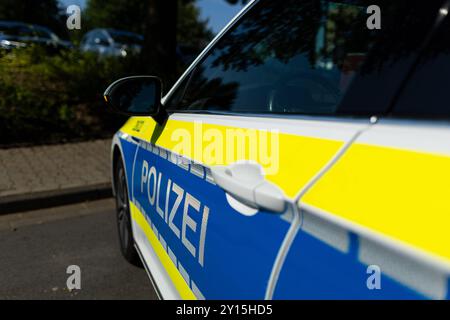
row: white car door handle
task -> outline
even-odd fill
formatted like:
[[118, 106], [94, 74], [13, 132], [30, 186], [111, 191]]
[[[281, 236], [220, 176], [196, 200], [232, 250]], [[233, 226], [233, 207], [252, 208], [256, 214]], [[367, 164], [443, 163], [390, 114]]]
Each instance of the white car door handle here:
[[253, 163], [236, 163], [229, 166], [215, 166], [211, 168], [211, 172], [216, 184], [236, 199], [251, 207], [264, 209], [276, 212], [283, 212], [285, 209], [285, 197], [281, 189], [266, 180], [265, 179], [260, 165]]

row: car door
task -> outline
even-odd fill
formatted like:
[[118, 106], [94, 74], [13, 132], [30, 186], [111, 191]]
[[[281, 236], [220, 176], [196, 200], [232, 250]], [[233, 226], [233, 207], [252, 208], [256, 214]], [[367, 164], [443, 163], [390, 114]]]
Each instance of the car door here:
[[[337, 161], [297, 200], [302, 217], [302, 225], [292, 243], [275, 290], [274, 298], [347, 299], [449, 299], [450, 254], [449, 221], [450, 130], [449, 113], [447, 98], [450, 64], [448, 37], [450, 26], [447, 18], [443, 23], [439, 7], [411, 8], [405, 18], [416, 25], [403, 24], [404, 32], [416, 34], [414, 28], [428, 29], [431, 41], [421, 53], [411, 70], [412, 75], [400, 91], [397, 98], [371, 128], [361, 133]], [[385, 53], [402, 60], [398, 52], [385, 47]], [[402, 37], [402, 46], [414, 49], [408, 42], [407, 37]], [[430, 21], [428, 25], [417, 22]]]
[[[272, 1], [257, 1], [247, 8], [238, 20], [227, 28], [193, 64], [164, 99], [164, 104], [170, 115], [168, 121], [162, 126], [145, 117], [130, 119], [122, 132], [134, 137], [139, 145], [135, 158], [132, 179], [132, 200], [133, 226], [138, 246], [156, 277], [165, 279], [162, 296], [196, 298], [270, 298], [291, 239], [301, 221], [295, 201], [297, 195], [310, 186], [346, 149], [355, 137], [370, 126], [369, 113], [378, 110], [377, 104], [369, 104], [360, 116], [354, 106], [359, 105], [356, 96], [365, 96], [363, 90], [351, 90], [357, 93], [347, 97], [347, 89], [373, 41], [371, 37], [365, 37], [367, 29], [354, 28], [361, 25], [361, 19], [348, 20], [365, 14], [360, 7], [345, 7], [343, 21], [357, 21], [338, 29], [323, 17], [342, 10], [341, 3], [312, 1], [276, 3]], [[393, 76], [391, 81], [383, 81], [385, 94], [377, 97], [378, 101], [387, 100], [402, 78]], [[401, 66], [388, 71], [402, 73], [407, 69]], [[281, 199], [284, 205], [274, 210], [272, 205]], [[374, 80], [368, 75], [354, 85]], [[344, 98], [345, 108], [337, 108]], [[334, 39], [330, 44], [324, 39]]]

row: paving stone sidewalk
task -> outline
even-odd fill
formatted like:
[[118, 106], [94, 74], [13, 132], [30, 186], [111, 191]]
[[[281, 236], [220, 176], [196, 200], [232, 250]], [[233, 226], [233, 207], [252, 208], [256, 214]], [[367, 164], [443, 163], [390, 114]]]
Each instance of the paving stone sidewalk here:
[[88, 142], [72, 143], [57, 145], [17, 148], [0, 150], [0, 214], [2, 204], [13, 202], [24, 201], [35, 198], [44, 198], [88, 190], [107, 189], [111, 187], [110, 154], [111, 139], [105, 139]]

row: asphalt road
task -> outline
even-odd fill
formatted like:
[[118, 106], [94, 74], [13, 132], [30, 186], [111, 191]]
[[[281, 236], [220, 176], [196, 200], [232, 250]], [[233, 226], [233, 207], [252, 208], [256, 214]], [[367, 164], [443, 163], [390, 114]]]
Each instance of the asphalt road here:
[[[146, 274], [144, 269], [130, 265], [123, 259], [119, 250], [117, 232], [115, 222], [114, 201], [110, 199], [92, 202], [4, 216], [0, 216], [0, 299], [156, 299], [156, 295]], [[67, 290], [66, 281], [69, 276], [66, 272], [69, 265], [78, 265], [81, 270], [81, 290]]]

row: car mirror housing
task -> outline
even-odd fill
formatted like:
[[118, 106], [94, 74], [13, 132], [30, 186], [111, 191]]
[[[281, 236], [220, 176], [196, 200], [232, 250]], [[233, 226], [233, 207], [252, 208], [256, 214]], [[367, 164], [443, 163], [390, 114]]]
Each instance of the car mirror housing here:
[[132, 77], [122, 78], [112, 83], [106, 90], [104, 94], [104, 99], [109, 107], [114, 111], [118, 113], [130, 116], [152, 116], [160, 125], [166, 120], [167, 115], [161, 103], [162, 87], [162, 82], [158, 77], [150, 76], [134, 76]]

